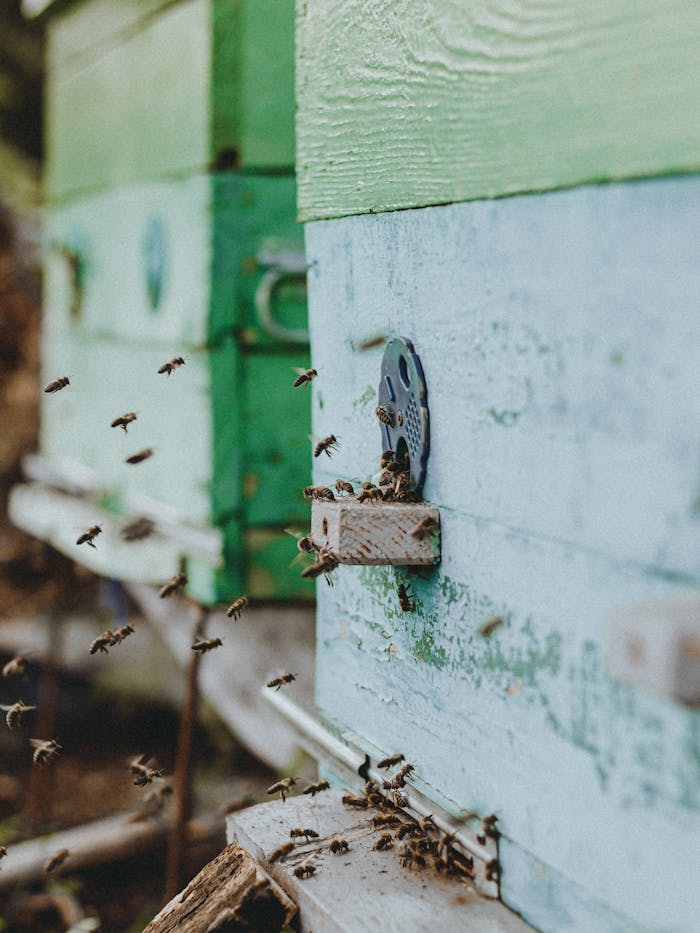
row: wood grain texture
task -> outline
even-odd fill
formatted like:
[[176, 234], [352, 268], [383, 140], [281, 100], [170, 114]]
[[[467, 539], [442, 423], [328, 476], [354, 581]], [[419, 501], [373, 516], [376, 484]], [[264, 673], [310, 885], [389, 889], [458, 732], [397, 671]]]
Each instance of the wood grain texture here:
[[593, 181], [694, 170], [700, 166], [699, 89], [696, 64], [700, 42], [700, 8], [689, 0], [633, 0], [612, 4], [604, 0], [557, 0], [549, 3], [491, 0], [469, 4], [456, 0], [402, 0], [398, 2], [327, 0], [299, 0], [297, 7], [297, 163], [300, 217], [314, 219], [550, 189]]
[[[442, 564], [426, 575], [375, 567], [340, 567], [333, 590], [319, 584], [317, 701], [330, 718], [388, 753], [396, 751], [397, 734], [421, 784], [472, 810], [497, 813], [504, 836], [503, 870], [508, 879], [509, 850], [523, 863], [539, 862], [573, 888], [551, 897], [523, 882], [510, 887], [509, 904], [544, 930], [564, 930], [575, 905], [577, 929], [620, 930], [620, 915], [635, 929], [676, 932], [694, 930], [697, 912], [694, 879], [700, 870], [700, 736], [695, 712], [615, 682], [604, 671], [606, 613], [615, 605], [674, 597], [700, 586], [699, 317], [693, 312], [700, 289], [694, 253], [700, 192], [698, 179], [634, 183], [307, 225], [314, 380], [314, 433], [344, 438], [331, 467], [317, 465], [315, 482], [366, 479], [374, 473], [382, 444], [373, 411], [382, 350], [359, 351], [361, 341], [380, 332], [411, 337], [425, 369], [431, 418], [431, 452], [424, 495], [441, 513]], [[415, 613], [399, 612], [397, 583], [410, 583], [417, 596]], [[496, 617], [503, 622], [488, 638], [479, 629]], [[663, 839], [664, 855], [650, 840]]]

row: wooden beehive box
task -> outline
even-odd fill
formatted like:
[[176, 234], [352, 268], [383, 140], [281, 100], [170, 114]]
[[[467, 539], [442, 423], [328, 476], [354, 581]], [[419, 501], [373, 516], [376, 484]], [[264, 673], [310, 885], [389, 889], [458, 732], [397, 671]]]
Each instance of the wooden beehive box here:
[[[533, 4], [311, 0], [297, 6], [297, 161], [300, 214], [306, 225], [314, 386], [313, 431], [342, 441], [333, 459], [319, 458], [314, 483], [332, 485], [337, 477], [364, 481], [376, 471], [381, 445], [374, 413], [382, 350], [361, 347], [379, 333], [413, 340], [427, 379], [432, 435], [424, 498], [440, 510], [442, 559], [437, 569], [413, 573], [391, 566], [339, 566], [333, 589], [318, 581], [317, 702], [328, 722], [375, 756], [402, 751], [415, 766], [420, 788], [454, 808], [499, 815], [502, 900], [546, 931], [695, 931], [700, 901], [700, 736], [698, 710], [679, 704], [669, 674], [623, 684], [605, 668], [609, 620], [623, 617], [631, 662], [640, 665], [657, 650], [653, 626], [633, 636], [642, 615], [677, 623], [669, 601], [687, 607], [700, 585], [700, 273], [696, 238], [700, 230], [700, 87], [697, 80], [700, 11], [685, 3], [589, 2]], [[415, 612], [401, 612], [396, 593], [399, 582], [410, 582], [417, 598]], [[619, 609], [658, 601], [665, 609], [618, 615]], [[692, 654], [692, 635], [672, 649]]]
[[[269, 598], [310, 592], [288, 565], [293, 552], [282, 529], [305, 515], [300, 491], [310, 470], [308, 397], [291, 391], [292, 369], [309, 361], [302, 232], [295, 222], [293, 43], [294, 0], [200, 0], [129, 2], [86, 0], [79, 3], [39, 3], [48, 19], [45, 283], [42, 377], [70, 376], [71, 388], [42, 398], [39, 476], [54, 484], [86, 486], [106, 526], [95, 552], [75, 549], [76, 532], [86, 510], [42, 485], [17, 490], [12, 502], [15, 520], [103, 574], [150, 582], [168, 577], [186, 559], [193, 595], [208, 601], [240, 591]], [[162, 536], [126, 550], [117, 535], [120, 523], [144, 514], [155, 519]], [[127, 435], [110, 428], [111, 419], [130, 409], [139, 413]], [[125, 466], [125, 457], [145, 447], [155, 449], [153, 458], [137, 467]], [[156, 375], [160, 364], [179, 354], [187, 363], [171, 376]]]

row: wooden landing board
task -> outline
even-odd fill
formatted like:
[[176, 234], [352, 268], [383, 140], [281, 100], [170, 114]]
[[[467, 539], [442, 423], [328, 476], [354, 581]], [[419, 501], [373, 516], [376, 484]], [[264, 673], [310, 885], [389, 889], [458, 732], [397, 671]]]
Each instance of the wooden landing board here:
[[300, 216], [306, 220], [399, 209], [575, 185], [587, 182], [692, 170], [700, 168], [700, 94], [696, 66], [700, 42], [700, 9], [686, 0], [658, 3], [653, 0], [557, 0], [544, 4], [490, 0], [478, 4], [439, 0], [405, 0], [401, 4], [363, 0], [309, 0], [298, 5], [297, 42], [297, 168]]
[[[271, 875], [299, 906], [300, 933], [355, 933], [360, 930], [399, 933], [404, 931], [432, 933], [436, 930], [467, 930], [482, 933], [525, 933], [532, 928], [498, 902], [481, 897], [472, 886], [455, 879], [441, 877], [434, 870], [413, 871], [400, 867], [396, 850], [374, 851], [372, 847], [379, 834], [370, 827], [368, 816], [344, 807], [340, 800], [342, 792], [322, 792], [315, 798], [296, 796], [281, 802], [262, 804], [229, 816], [227, 820], [227, 839], [241, 845], [263, 864]], [[266, 858], [276, 847], [289, 840], [289, 831], [295, 827], [310, 827], [318, 832], [320, 838], [307, 845], [302, 845], [287, 859], [270, 865]], [[311, 879], [296, 879], [293, 869], [307, 860], [316, 864], [316, 873]], [[330, 854], [328, 842], [335, 837], [346, 838], [351, 851], [340, 855]]]

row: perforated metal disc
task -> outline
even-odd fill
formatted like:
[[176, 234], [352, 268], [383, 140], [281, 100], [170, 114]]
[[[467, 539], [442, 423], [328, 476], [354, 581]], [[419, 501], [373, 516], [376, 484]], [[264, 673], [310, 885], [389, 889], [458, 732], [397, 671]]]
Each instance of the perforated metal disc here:
[[383, 450], [393, 450], [400, 453], [404, 445], [408, 452], [411, 478], [416, 490], [421, 490], [425, 477], [429, 448], [429, 412], [427, 402], [427, 388], [421, 363], [410, 340], [400, 337], [391, 339], [386, 346], [381, 366], [381, 377], [378, 392], [378, 404], [390, 410], [393, 415], [393, 425], [380, 424]]

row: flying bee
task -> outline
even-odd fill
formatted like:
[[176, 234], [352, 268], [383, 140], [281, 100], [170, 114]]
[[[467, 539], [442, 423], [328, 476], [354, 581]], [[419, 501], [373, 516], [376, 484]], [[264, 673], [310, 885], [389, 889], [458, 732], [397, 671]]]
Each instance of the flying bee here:
[[373, 826], [375, 829], [387, 826], [399, 824], [401, 821], [400, 817], [394, 814], [388, 813], [390, 814], [380, 814], [373, 817], [371, 821]]
[[434, 518], [428, 515], [421, 519], [410, 532], [411, 536], [419, 540], [421, 540], [428, 534], [432, 533], [436, 528], [436, 524]]
[[30, 706], [25, 704], [22, 700], [18, 700], [17, 702], [11, 705], [6, 705], [0, 704], [0, 709], [6, 712], [6, 724], [10, 730], [15, 730], [21, 723], [24, 712], [36, 709], [36, 706]]
[[347, 806], [357, 809], [368, 809], [368, 802], [366, 798], [349, 794], [345, 794], [341, 799], [342, 803]]
[[425, 857], [414, 849], [413, 849], [405, 843], [400, 852], [399, 859], [402, 866], [407, 867], [411, 869], [415, 868], [425, 868], [427, 863]]
[[65, 377], [60, 377], [48, 383], [44, 390], [45, 393], [52, 394], [63, 389], [71, 383], [67, 376]]
[[152, 448], [146, 448], [126, 458], [125, 463], [133, 465], [138, 464], [150, 458], [154, 452]]
[[316, 865], [306, 862], [296, 867], [293, 872], [296, 877], [300, 879], [311, 877], [316, 871]]
[[331, 451], [338, 448], [338, 442], [335, 435], [331, 434], [322, 439], [315, 445], [313, 453], [314, 458], [318, 458], [324, 451], [328, 457], [331, 458]]
[[126, 624], [115, 631], [113, 638], [113, 644], [116, 645], [120, 644], [127, 637], [134, 632], [134, 628], [130, 624]]
[[235, 599], [226, 612], [227, 617], [235, 620], [239, 619], [243, 611], [248, 604], [248, 600], [246, 596], [242, 596]]
[[329, 844], [329, 849], [332, 854], [342, 854], [348, 852], [350, 849], [348, 842], [342, 838], [333, 838]]
[[285, 803], [286, 796], [297, 783], [297, 779], [293, 777], [287, 777], [270, 786], [267, 790], [267, 794], [271, 795], [279, 792], [282, 800]]
[[396, 753], [398, 754], [391, 755], [384, 758], [377, 763], [377, 767], [380, 769], [388, 769], [397, 765], [406, 760], [405, 757], [402, 753]]
[[89, 652], [92, 656], [98, 652], [108, 654], [108, 648], [115, 645], [115, 633], [108, 629], [92, 642], [89, 648]]
[[394, 427], [394, 414], [392, 410], [386, 406], [380, 405], [375, 409], [376, 416], [381, 423], [390, 427]]
[[413, 594], [409, 593], [409, 587], [402, 583], [397, 587], [397, 595], [402, 612], [411, 612], [415, 611], [415, 598]]
[[319, 838], [319, 834], [315, 830], [307, 828], [293, 828], [290, 832], [290, 838], [292, 839], [305, 838], [307, 843], [308, 843], [310, 839], [315, 839]]
[[158, 370], [158, 374], [166, 374], [169, 376], [174, 370], [180, 366], [185, 365], [184, 359], [180, 356], [179, 356], [172, 359], [168, 362], [162, 365]]
[[337, 492], [342, 493], [346, 493], [349, 495], [354, 495], [354, 488], [350, 482], [339, 479], [336, 482], [336, 488]]
[[371, 488], [364, 488], [357, 498], [358, 503], [379, 501], [383, 499], [383, 490], [373, 485]]
[[155, 531], [155, 523], [150, 519], [143, 517], [135, 520], [126, 525], [121, 529], [120, 534], [123, 539], [128, 542], [136, 541], [144, 539], [150, 536]]
[[221, 638], [209, 638], [211, 639], [198, 640], [191, 646], [192, 650], [199, 652], [203, 654], [223, 645]]
[[301, 535], [291, 529], [285, 529], [286, 533], [296, 538], [297, 548], [300, 553], [307, 553], [316, 550], [316, 547], [310, 535]]
[[318, 782], [308, 785], [303, 789], [302, 793], [306, 795], [311, 795], [313, 798], [318, 793], [324, 790], [330, 790], [330, 784], [326, 779]]
[[383, 832], [375, 842], [372, 849], [379, 851], [386, 850], [393, 848], [393, 840], [391, 834], [388, 832]]
[[479, 633], [482, 637], [489, 638], [505, 621], [499, 617], [495, 617], [488, 620], [481, 625], [479, 629]]
[[418, 824], [422, 832], [425, 833], [437, 831], [437, 827], [435, 825], [432, 814], [430, 814], [421, 819]]
[[128, 434], [128, 425], [137, 420], [137, 414], [134, 412], [127, 412], [111, 421], [111, 428], [120, 427]]
[[186, 574], [182, 573], [178, 573], [167, 583], [163, 585], [159, 591], [159, 598], [168, 598], [186, 586], [188, 582], [188, 578]]
[[63, 747], [55, 740], [44, 740], [29, 738], [30, 745], [34, 748], [33, 757], [33, 763], [40, 766], [48, 763], [58, 756]]
[[102, 529], [100, 525], [95, 525], [89, 527], [84, 533], [80, 535], [76, 541], [76, 545], [80, 545], [86, 543], [91, 547], [96, 548], [94, 540], [98, 535], [102, 533]]
[[8, 677], [12, 676], [23, 675], [26, 673], [29, 661], [23, 656], [16, 656], [4, 665], [1, 673], [2, 677]]
[[295, 848], [294, 841], [284, 843], [273, 850], [268, 857], [268, 862], [271, 864], [276, 862], [284, 858], [293, 852]]
[[310, 369], [296, 368], [295, 370], [298, 374], [297, 378], [294, 379], [293, 383], [293, 387], [299, 387], [306, 384], [310, 384], [311, 382], [318, 374], [315, 369]]
[[154, 757], [145, 762], [143, 760], [145, 755], [140, 755], [131, 759], [128, 764], [132, 775], [136, 778], [133, 782], [135, 786], [144, 786], [151, 783], [155, 780], [164, 777], [165, 770], [154, 767], [156, 763]]
[[322, 575], [326, 577], [327, 581], [332, 584], [328, 577], [338, 566], [338, 562], [331, 555], [326, 552], [321, 551], [317, 561], [304, 569], [301, 573], [301, 577], [305, 579], [315, 579]]
[[395, 781], [397, 778], [404, 779], [408, 776], [415, 771], [415, 767], [411, 764], [404, 764], [394, 777]]
[[382, 499], [386, 502], [390, 502], [395, 500], [395, 496], [394, 487], [391, 485], [383, 485], [382, 488]]
[[277, 692], [284, 685], [288, 684], [296, 680], [297, 675], [290, 673], [286, 673], [270, 681], [265, 685], [269, 688], [274, 688]]
[[308, 486], [304, 488], [303, 493], [304, 498], [309, 499], [335, 501], [335, 497], [332, 491], [328, 487], [320, 485], [321, 486]]
[[62, 865], [68, 857], [70, 853], [67, 848], [63, 848], [50, 857], [44, 866], [44, 872], [50, 874]]

